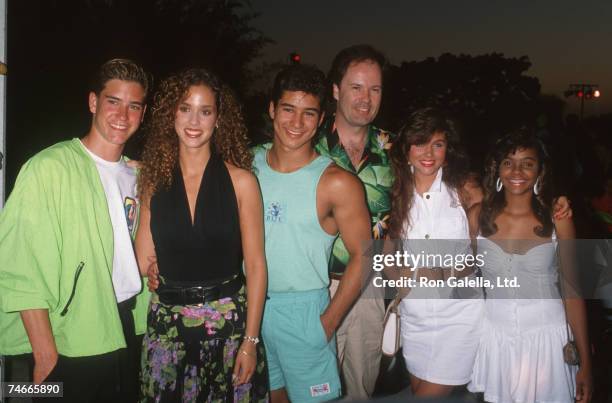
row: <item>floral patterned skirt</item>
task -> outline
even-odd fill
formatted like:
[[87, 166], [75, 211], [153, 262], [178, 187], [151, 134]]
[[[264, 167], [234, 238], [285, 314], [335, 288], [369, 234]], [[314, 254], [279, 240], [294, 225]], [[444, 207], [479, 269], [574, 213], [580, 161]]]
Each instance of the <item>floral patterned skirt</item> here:
[[257, 362], [256, 369], [249, 383], [234, 387], [232, 380], [232, 373], [237, 353], [244, 336], [246, 321], [246, 302], [244, 286], [236, 295], [200, 305], [187, 306], [167, 305], [160, 302], [157, 294], [153, 294], [148, 315], [148, 328], [143, 343], [143, 351], [141, 364], [141, 402], [267, 402], [269, 398], [268, 380], [263, 343], [257, 344]]

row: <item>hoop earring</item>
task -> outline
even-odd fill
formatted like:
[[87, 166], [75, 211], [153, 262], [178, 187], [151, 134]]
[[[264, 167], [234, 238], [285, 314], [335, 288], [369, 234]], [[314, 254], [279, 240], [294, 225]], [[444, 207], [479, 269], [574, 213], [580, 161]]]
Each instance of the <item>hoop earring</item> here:
[[541, 186], [540, 177], [538, 177], [533, 187], [533, 191], [536, 196], [539, 195], [539, 194], [541, 190]]
[[498, 177], [496, 183], [496, 188], [497, 192], [499, 192], [501, 191], [503, 187], [503, 182], [502, 184], [501, 179], [502, 178]]
[[413, 173], [414, 175], [414, 166], [411, 164], [409, 164], [410, 170], [412, 175]]

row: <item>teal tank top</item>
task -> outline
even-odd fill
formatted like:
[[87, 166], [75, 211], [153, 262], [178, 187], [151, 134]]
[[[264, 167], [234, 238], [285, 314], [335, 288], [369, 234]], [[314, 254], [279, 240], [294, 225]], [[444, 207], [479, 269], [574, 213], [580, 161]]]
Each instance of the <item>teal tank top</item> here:
[[332, 160], [323, 156], [319, 156], [307, 165], [296, 171], [289, 173], [282, 173], [272, 170], [267, 162], [266, 155], [270, 145], [256, 147], [254, 161], [255, 172], [258, 178], [263, 198], [265, 233], [265, 249], [268, 271], [268, 292], [306, 291], [326, 288], [329, 284], [328, 265], [333, 243], [336, 237], [325, 232], [319, 222], [316, 205], [316, 189], [321, 176]]

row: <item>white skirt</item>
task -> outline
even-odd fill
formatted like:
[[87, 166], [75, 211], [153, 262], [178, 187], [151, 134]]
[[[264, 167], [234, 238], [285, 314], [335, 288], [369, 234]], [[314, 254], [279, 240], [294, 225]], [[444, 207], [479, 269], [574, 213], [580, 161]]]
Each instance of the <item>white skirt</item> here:
[[489, 402], [497, 403], [506, 402], [574, 402], [575, 390], [575, 377], [578, 367], [568, 365], [564, 362], [562, 350], [567, 341], [567, 334], [563, 306], [560, 300], [518, 300], [501, 299], [486, 301], [486, 314], [481, 341], [475, 362], [472, 380], [468, 386], [471, 392], [484, 392], [484, 399]]
[[480, 338], [480, 328], [479, 324], [482, 320], [484, 300], [480, 299], [417, 299], [405, 298], [400, 305], [401, 323], [402, 349], [408, 371], [413, 375], [429, 382], [445, 385], [461, 385], [469, 382]]

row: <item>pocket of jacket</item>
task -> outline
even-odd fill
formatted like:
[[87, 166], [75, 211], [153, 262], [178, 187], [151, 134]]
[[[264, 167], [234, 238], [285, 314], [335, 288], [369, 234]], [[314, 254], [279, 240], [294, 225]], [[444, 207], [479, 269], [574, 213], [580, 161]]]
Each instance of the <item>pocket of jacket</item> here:
[[60, 314], [60, 316], [64, 316], [67, 314], [69, 306], [70, 306], [72, 302], [76, 292], [76, 289], [79, 278], [85, 263], [81, 261], [77, 267], [75, 274], [72, 288], [71, 293], [67, 302]]

